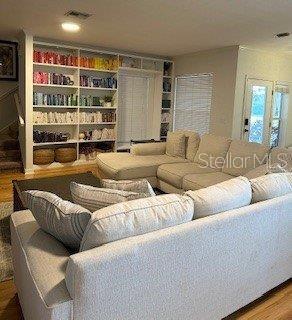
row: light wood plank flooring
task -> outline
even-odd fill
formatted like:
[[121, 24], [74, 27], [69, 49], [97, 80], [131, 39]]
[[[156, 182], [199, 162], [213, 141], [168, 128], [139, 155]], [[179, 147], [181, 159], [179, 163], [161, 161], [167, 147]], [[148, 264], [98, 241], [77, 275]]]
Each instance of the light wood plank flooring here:
[[[235, 319], [246, 320], [292, 320], [292, 282], [289, 281], [275, 289], [251, 304], [226, 318], [225, 319], [231, 320]], [[60, 169], [41, 171], [31, 175], [25, 175], [21, 173], [0, 173], [0, 202], [12, 201], [13, 197], [12, 190], [12, 180], [17, 179], [26, 179], [40, 177], [46, 177], [85, 172], [90, 171], [98, 176], [97, 165], [91, 165], [89, 166], [83, 166], [67, 167]], [[15, 287], [12, 280], [0, 283], [0, 320], [22, 320], [21, 310], [19, 305]]]

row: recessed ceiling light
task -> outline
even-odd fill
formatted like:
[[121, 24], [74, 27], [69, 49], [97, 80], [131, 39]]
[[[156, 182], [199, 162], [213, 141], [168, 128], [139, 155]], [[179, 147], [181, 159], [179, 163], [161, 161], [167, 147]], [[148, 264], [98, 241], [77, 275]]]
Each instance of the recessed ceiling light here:
[[291, 34], [288, 32], [282, 32], [284, 33], [280, 33], [275, 36], [279, 38], [286, 37], [287, 37]]
[[70, 32], [76, 32], [80, 30], [80, 26], [78, 24], [71, 22], [66, 22], [62, 23], [62, 26], [63, 30]]

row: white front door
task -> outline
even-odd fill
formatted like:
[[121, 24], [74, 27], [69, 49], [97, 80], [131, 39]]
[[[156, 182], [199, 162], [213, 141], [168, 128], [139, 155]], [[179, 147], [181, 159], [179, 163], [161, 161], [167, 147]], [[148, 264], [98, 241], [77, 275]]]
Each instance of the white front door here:
[[250, 142], [255, 142], [264, 144], [270, 147], [270, 135], [271, 117], [273, 94], [273, 81], [260, 80], [256, 79], [247, 79], [246, 85], [245, 98], [245, 107], [244, 130], [244, 139]]

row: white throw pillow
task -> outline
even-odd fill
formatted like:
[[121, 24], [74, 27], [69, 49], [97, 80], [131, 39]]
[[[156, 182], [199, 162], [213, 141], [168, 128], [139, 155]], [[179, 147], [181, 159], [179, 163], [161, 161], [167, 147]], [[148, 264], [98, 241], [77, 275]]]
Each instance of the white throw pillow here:
[[153, 189], [147, 179], [135, 180], [118, 180], [102, 179], [101, 182], [103, 188], [115, 189], [118, 190], [129, 191], [147, 195], [146, 196], [146, 197], [155, 196], [155, 191], [154, 193]]
[[252, 189], [252, 201], [253, 203], [266, 200], [271, 199], [285, 195], [292, 192], [292, 173], [273, 173], [263, 176], [259, 177], [255, 179], [250, 180], [251, 185]]
[[185, 194], [193, 199], [194, 203], [194, 218], [199, 218], [242, 207], [250, 204], [252, 196], [251, 187], [250, 183], [248, 179], [244, 177], [237, 177], [209, 187], [194, 191], [187, 191]]
[[101, 188], [80, 184], [71, 181], [70, 186], [71, 196], [72, 196], [74, 203], [78, 204], [92, 212], [93, 212], [102, 208], [116, 203], [129, 201], [131, 200], [144, 198], [148, 196], [145, 194], [140, 194], [136, 192], [132, 192], [112, 189]]
[[25, 191], [22, 193], [27, 206], [42, 229], [56, 238], [69, 248], [79, 249], [80, 243], [87, 225], [92, 214], [86, 209], [78, 205], [62, 199], [56, 195], [48, 192], [31, 190], [32, 191]]
[[80, 251], [87, 250], [111, 242], [125, 238], [134, 236], [169, 227], [191, 221], [193, 216], [194, 209], [193, 202], [189, 197], [173, 194], [159, 196], [126, 202], [113, 205], [94, 212], [86, 230], [80, 247]]

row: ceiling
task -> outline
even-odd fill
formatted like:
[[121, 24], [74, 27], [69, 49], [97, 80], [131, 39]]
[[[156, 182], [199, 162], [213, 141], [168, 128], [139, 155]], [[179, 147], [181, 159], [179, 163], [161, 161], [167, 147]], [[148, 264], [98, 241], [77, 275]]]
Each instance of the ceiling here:
[[[0, 0], [0, 39], [14, 38], [21, 29], [40, 37], [124, 50], [166, 56], [173, 56], [197, 51], [234, 45], [240, 45], [264, 49], [292, 51], [292, 36], [284, 39], [276, 39], [274, 35], [281, 32], [292, 32], [292, 0], [78, 0]], [[81, 30], [75, 34], [67, 33], [61, 29], [60, 24], [68, 19], [63, 15], [70, 10], [75, 10], [92, 14], [88, 20], [80, 20]]]

